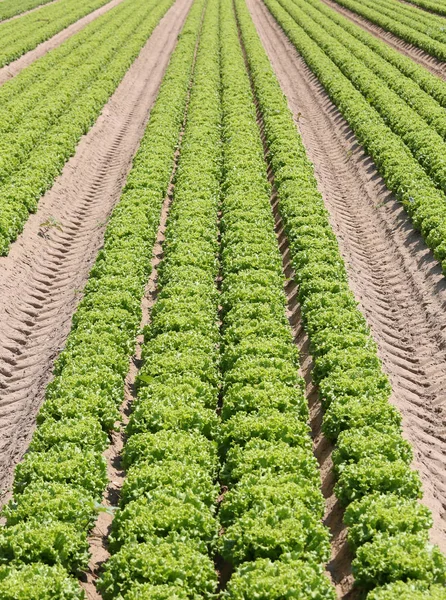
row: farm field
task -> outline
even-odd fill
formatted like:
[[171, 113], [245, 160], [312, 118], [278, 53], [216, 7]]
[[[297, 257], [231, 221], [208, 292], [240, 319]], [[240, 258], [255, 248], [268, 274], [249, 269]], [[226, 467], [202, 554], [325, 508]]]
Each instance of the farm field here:
[[425, 600], [446, 600], [446, 6], [442, 0], [183, 0], [0, 0], [0, 600]]

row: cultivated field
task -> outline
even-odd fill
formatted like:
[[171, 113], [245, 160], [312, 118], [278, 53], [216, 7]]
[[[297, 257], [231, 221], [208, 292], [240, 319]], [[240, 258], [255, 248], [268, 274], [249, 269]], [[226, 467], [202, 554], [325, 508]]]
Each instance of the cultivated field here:
[[446, 0], [0, 0], [0, 600], [446, 600]]

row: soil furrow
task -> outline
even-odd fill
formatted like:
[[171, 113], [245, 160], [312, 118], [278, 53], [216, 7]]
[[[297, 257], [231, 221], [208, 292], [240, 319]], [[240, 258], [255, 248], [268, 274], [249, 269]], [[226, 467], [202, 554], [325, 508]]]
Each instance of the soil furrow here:
[[[349, 128], [320, 85], [260, 0], [248, 0], [248, 5], [260, 35], [297, 123], [310, 157], [315, 164], [315, 172], [348, 269], [350, 284], [371, 327], [384, 367], [391, 380], [393, 388], [392, 402], [402, 411], [405, 435], [414, 448], [414, 466], [419, 470], [423, 483], [425, 504], [431, 508], [435, 520], [431, 539], [446, 551], [445, 485], [446, 481], [446, 444], [443, 436], [446, 408], [446, 285], [440, 266], [412, 226], [402, 207], [386, 188], [373, 163], [364, 153]], [[439, 463], [433, 464], [432, 455], [438, 457]]]
[[[15, 76], [38, 59], [42, 57], [50, 51], [58, 47], [64, 42], [87, 26], [90, 23], [116, 6], [120, 4], [124, 0], [111, 0], [110, 2], [85, 16], [58, 33], [46, 41], [41, 43], [34, 49], [26, 53], [16, 60], [0, 68], [0, 86]], [[5, 22], [4, 20], [0, 25]]]
[[333, 0], [320, 0], [324, 3], [372, 35], [384, 42], [395, 50], [403, 54], [428, 70], [435, 75], [446, 80], [446, 64], [432, 56], [423, 50], [401, 39], [350, 10], [339, 5]]
[[82, 290], [103, 239], [105, 224], [120, 194], [147, 121], [149, 111], [155, 99], [170, 56], [191, 4], [191, 0], [178, 0], [162, 20], [131, 67], [95, 125], [81, 141], [76, 154], [67, 164], [52, 189], [40, 201], [37, 213], [29, 219], [22, 234], [12, 246], [9, 256], [0, 259], [0, 361], [5, 367], [0, 377], [0, 450], [0, 486], [6, 490], [11, 483], [14, 466], [21, 458], [32, 434], [36, 414], [43, 399], [45, 388], [49, 381], [54, 360], [63, 346], [71, 325], [71, 317], [82, 295]]

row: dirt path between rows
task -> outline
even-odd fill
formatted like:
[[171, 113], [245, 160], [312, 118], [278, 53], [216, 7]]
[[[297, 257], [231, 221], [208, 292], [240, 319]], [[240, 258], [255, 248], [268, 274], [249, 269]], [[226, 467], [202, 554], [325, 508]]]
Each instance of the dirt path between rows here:
[[[310, 158], [314, 162], [316, 175], [349, 272], [350, 284], [371, 327], [386, 371], [390, 376], [394, 390], [392, 401], [403, 413], [404, 434], [414, 447], [414, 466], [420, 471], [424, 490], [424, 503], [432, 509], [434, 521], [431, 539], [446, 552], [446, 281], [436, 260], [412, 226], [402, 207], [386, 188], [373, 163], [360, 148], [352, 132], [315, 77], [308, 68], [260, 0], [248, 0], [248, 5], [271, 62], [297, 122]], [[338, 581], [339, 597], [344, 597], [349, 582]], [[336, 505], [335, 498], [327, 498], [328, 511]], [[327, 514], [327, 521], [334, 521]], [[329, 476], [322, 467], [323, 475]]]
[[[42, 57], [50, 51], [58, 47], [64, 42], [87, 26], [87, 25], [125, 0], [111, 0], [110, 2], [88, 14], [69, 26], [46, 41], [41, 43], [34, 49], [26, 53], [16, 60], [0, 68], [0, 86], [15, 76], [38, 59]], [[0, 25], [5, 22], [4, 20]]]
[[401, 39], [389, 32], [351, 11], [339, 5], [333, 0], [320, 0], [325, 4], [357, 25], [395, 50], [406, 56], [422, 66], [435, 75], [446, 80], [446, 63], [441, 61], [430, 55], [423, 50]]
[[0, 487], [6, 491], [11, 483], [14, 467], [25, 452], [34, 428], [36, 414], [43, 399], [45, 387], [50, 379], [53, 362], [63, 345], [70, 329], [72, 315], [81, 297], [81, 292], [102, 241], [107, 218], [118, 199], [133, 157], [143, 133], [150, 108], [154, 101], [170, 56], [193, 0], [178, 0], [159, 24], [90, 132], [81, 140], [76, 154], [67, 164], [52, 189], [41, 199], [37, 213], [28, 220], [23, 233], [12, 246], [9, 256], [0, 258]]

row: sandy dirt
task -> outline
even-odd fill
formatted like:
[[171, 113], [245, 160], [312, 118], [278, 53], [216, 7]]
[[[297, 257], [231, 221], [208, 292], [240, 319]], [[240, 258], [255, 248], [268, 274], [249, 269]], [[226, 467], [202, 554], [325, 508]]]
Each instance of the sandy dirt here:
[[408, 43], [389, 32], [351, 11], [339, 5], [333, 0], [320, 0], [325, 4], [338, 12], [366, 31], [387, 44], [395, 50], [413, 60], [437, 76], [446, 79], [446, 63], [442, 62], [421, 49], [413, 45]]
[[122, 2], [124, 0], [111, 0], [110, 2], [85, 16], [52, 37], [48, 40], [38, 45], [35, 49], [28, 52], [16, 60], [0, 68], [0, 86], [50, 51], [58, 47], [69, 38], [80, 31], [97, 18], [110, 10]]
[[[432, 509], [434, 521], [431, 539], [446, 551], [446, 313], [446, 283], [439, 264], [412, 226], [402, 207], [386, 188], [373, 163], [363, 152], [350, 129], [319, 83], [292, 46], [260, 0], [248, 0], [248, 6], [299, 128], [309, 155], [315, 166], [316, 177], [330, 215], [349, 274], [350, 284], [371, 327], [385, 370], [390, 376], [394, 392], [391, 400], [403, 414], [404, 434], [414, 448], [414, 466], [421, 474], [424, 492], [423, 502]], [[334, 571], [343, 553], [342, 533], [334, 537]], [[337, 511], [335, 499], [327, 496], [327, 523], [337, 523], [333, 511]], [[349, 577], [347, 571], [342, 581], [337, 582], [340, 598], [349, 593]], [[331, 488], [329, 470], [322, 465], [325, 493]], [[322, 450], [324, 464], [329, 464], [329, 449]]]
[[0, 487], [6, 491], [10, 486], [14, 467], [24, 454], [34, 428], [36, 414], [44, 397], [44, 390], [50, 379], [53, 362], [63, 346], [70, 329], [72, 315], [82, 295], [82, 290], [103, 238], [106, 221], [118, 199], [146, 124], [150, 108], [154, 101], [170, 56], [191, 4], [191, 0], [178, 0], [159, 24], [92, 129], [81, 141], [75, 156], [68, 162], [52, 189], [41, 199], [37, 213], [28, 220], [23, 233], [12, 246], [9, 256], [0, 258]]

